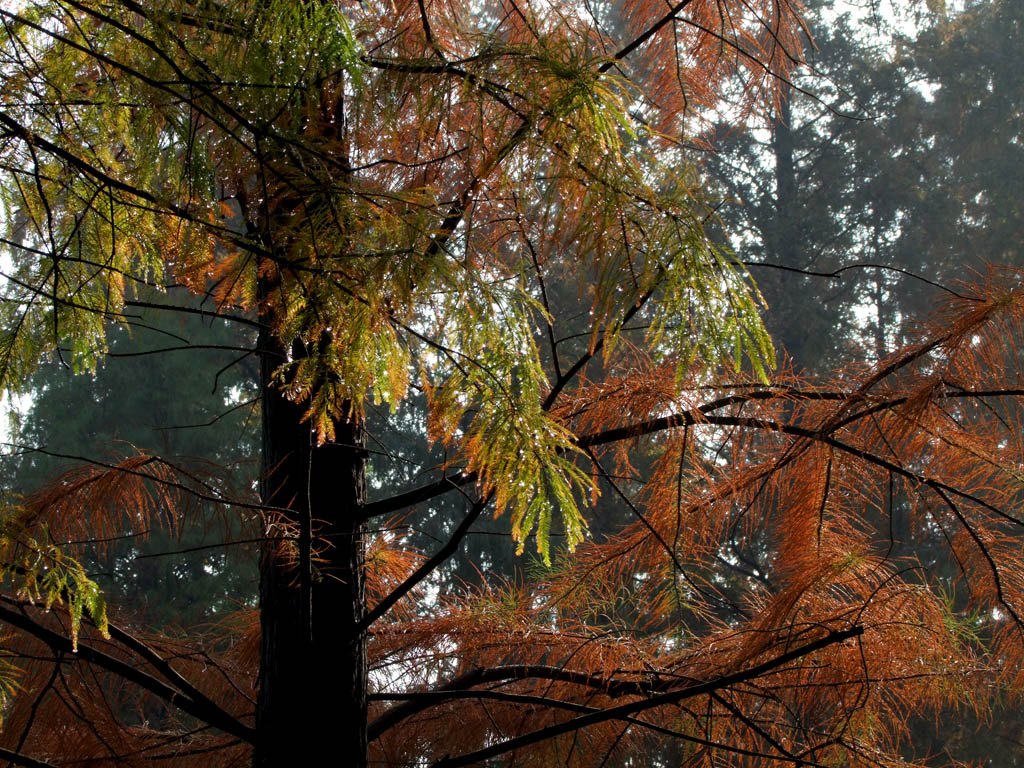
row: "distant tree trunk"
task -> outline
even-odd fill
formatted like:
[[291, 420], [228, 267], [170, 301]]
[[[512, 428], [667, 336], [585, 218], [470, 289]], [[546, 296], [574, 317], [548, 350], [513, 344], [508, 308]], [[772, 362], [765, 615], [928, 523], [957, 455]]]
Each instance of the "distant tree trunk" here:
[[[888, 295], [884, 283], [884, 279], [880, 274], [875, 280], [872, 287], [871, 298], [874, 304], [876, 317], [874, 325], [874, 352], [876, 360], [881, 361], [887, 356], [889, 347], [887, 338], [891, 320], [891, 311], [889, 306]], [[878, 253], [877, 236], [875, 236], [875, 252]]]
[[794, 140], [791, 122], [790, 88], [785, 88], [780, 95], [780, 105], [772, 123], [772, 146], [775, 162], [776, 192], [776, 241], [774, 245], [778, 257], [783, 264], [790, 267], [799, 267], [799, 251], [797, 244], [797, 215], [798, 209], [796, 172], [794, 154]]
[[[356, 631], [365, 610], [363, 574], [364, 529], [358, 514], [365, 495], [365, 454], [362, 428], [356, 421], [336, 424], [336, 441], [318, 447], [309, 423], [303, 421], [304, 407], [287, 400], [270, 378], [286, 351], [268, 329], [260, 337], [263, 420], [262, 503], [284, 512], [267, 512], [266, 542], [261, 555], [260, 601], [261, 635], [259, 686], [256, 713], [257, 740], [254, 765], [263, 768], [300, 764], [366, 766], [366, 659], [364, 634]], [[291, 351], [291, 359], [303, 352], [297, 343]]]
[[[773, 252], [775, 263], [786, 268], [799, 269], [805, 266], [801, 261], [801, 250], [799, 246], [799, 216], [798, 185], [795, 162], [790, 97], [792, 88], [782, 87], [779, 106], [772, 120], [772, 148], [775, 164], [775, 218], [772, 235], [768, 241]], [[815, 362], [806, 360], [803, 348], [806, 340], [806, 327], [798, 318], [796, 308], [803, 306], [803, 301], [785, 297], [781, 311], [769, 320], [771, 333], [799, 366], [813, 366]], [[791, 290], [802, 282], [782, 275], [777, 281]]]

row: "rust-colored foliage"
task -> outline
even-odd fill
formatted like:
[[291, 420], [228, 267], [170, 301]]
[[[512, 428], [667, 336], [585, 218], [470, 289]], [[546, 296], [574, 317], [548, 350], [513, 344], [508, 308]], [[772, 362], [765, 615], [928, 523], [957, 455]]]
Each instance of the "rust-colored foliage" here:
[[[949, 296], [918, 340], [875, 364], [859, 363], [819, 381], [770, 372], [771, 345], [759, 321], [757, 288], [706, 236], [698, 175], [682, 167], [682, 141], [710, 110], [742, 117], [771, 104], [800, 51], [797, 10], [783, 0], [592, 3], [550, 2], [171, 3], [44, 0], [1, 11], [11, 86], [27, 106], [0, 108], [0, 191], [26, 231], [8, 242], [18, 268], [1, 305], [0, 383], [16, 391], [44, 351], [69, 345], [72, 362], [87, 368], [103, 353], [105, 321], [124, 321], [132, 281], [180, 281], [207, 298], [215, 316], [257, 328], [265, 451], [260, 504], [230, 489], [216, 473], [143, 454], [71, 471], [4, 519], [3, 710], [0, 757], [21, 765], [270, 765], [288, 739], [298, 760], [447, 767], [513, 760], [516, 765], [898, 766], [909, 717], [966, 708], [983, 714], [994, 688], [1016, 697], [1024, 683], [1020, 523], [1023, 287], [1017, 271], [994, 271], [982, 284]], [[258, 512], [262, 545], [260, 603], [183, 634], [144, 626], [128, 606], [110, 608], [107, 622], [93, 584], [66, 547], [176, 525], [206, 504], [228, 517]], [[418, 488], [389, 488], [367, 501], [366, 432], [371, 402], [389, 406], [425, 447], [444, 453]], [[533, 536], [540, 560], [529, 576], [506, 581], [488, 574], [460, 589], [436, 577], [480, 516], [494, 510], [521, 548]], [[426, 553], [413, 548], [404, 526], [419, 517], [451, 515], [451, 539]], [[466, 499], [458, 513], [437, 500], [459, 493]]]
[[[1024, 329], [1024, 290], [1006, 287], [1013, 274], [1001, 273], [974, 298], [952, 300], [915, 343], [870, 368], [846, 371], [830, 383], [787, 380], [768, 386], [735, 378], [727, 385], [668, 388], [662, 368], [631, 361], [627, 375], [582, 389], [562, 417], [596, 458], [647, 452], [655, 457], [646, 474], [617, 462], [640, 489], [625, 494], [635, 519], [620, 530], [561, 557], [543, 577], [521, 584], [493, 584], [435, 598], [406, 596], [375, 630], [371, 645], [371, 759], [396, 764], [468, 754], [506, 740], [525, 739], [517, 760], [530, 765], [595, 765], [662, 748], [673, 737], [682, 745], [672, 758], [684, 765], [905, 765], [898, 752], [908, 716], [965, 708], [984, 711], [992, 685], [1019, 691], [1022, 660], [1020, 527], [1020, 373], [1013, 342]], [[10, 661], [20, 666], [19, 691], [6, 712], [6, 744], [64, 765], [71, 754], [103, 763], [245, 764], [249, 749], [234, 735], [217, 735], [201, 724], [206, 699], [244, 723], [251, 712], [257, 624], [251, 610], [179, 640], [121, 631], [115, 615], [109, 640], [84, 630], [78, 657], [68, 649], [60, 615], [5, 596], [2, 615], [32, 619], [35, 634], [14, 631], [5, 644]], [[423, 564], [423, 555], [403, 548], [401, 535], [377, 536], [366, 559], [371, 606]], [[111, 658], [154, 678], [182, 676], [197, 683], [196, 712], [184, 715], [155, 690], [147, 693], [117, 674]], [[102, 468], [33, 499], [34, 521], [71, 503], [90, 484], [116, 483]], [[137, 471], [117, 475], [116, 490], [132, 499], [177, 482], [138, 471], [152, 460], [145, 457], [127, 462]], [[914, 548], [932, 546], [943, 540], [960, 571], [951, 584], [915, 558]], [[895, 516], [905, 516], [905, 542], [892, 539]], [[594, 723], [558, 734], [559, 727], [589, 717]], [[524, 734], [555, 734], [531, 744]]]
[[[395, 621], [376, 635], [374, 647], [391, 691], [415, 668], [423, 693], [406, 705], [409, 717], [381, 737], [382, 760], [402, 762], [412, 740], [431, 758], [470, 752], [491, 739], [541, 731], [585, 714], [637, 702], [637, 710], [544, 741], [524, 759], [527, 764], [600, 764], [608, 754], [635, 754], [669, 729], [685, 744], [678, 758], [686, 765], [808, 764], [903, 765], [897, 750], [909, 715], [966, 708], [984, 710], [993, 683], [1018, 691], [1021, 662], [1020, 490], [1019, 373], [1013, 339], [1020, 338], [1023, 296], [1000, 272], [980, 298], [952, 301], [916, 343], [867, 370], [844, 372], [830, 384], [788, 380], [770, 388], [754, 383], [692, 388], [683, 399], [648, 399], [659, 387], [659, 371], [631, 367], [627, 378], [591, 388], [565, 417], [584, 423], [578, 442], [599, 451], [629, 453], [620, 445], [596, 447], [629, 432], [632, 451], [654, 448], [658, 456], [640, 491], [630, 494], [636, 520], [604, 541], [585, 545], [556, 564], [549, 577], [520, 586], [494, 587], [446, 603], [442, 618]], [[939, 537], [946, 541], [967, 591], [961, 599], [912, 553]], [[799, 660], [746, 680], [743, 673], [820, 641], [836, 641]], [[896, 515], [907, 515], [908, 542], [892, 540]], [[395, 710], [380, 704], [380, 718], [389, 726]], [[665, 693], [665, 705], [648, 706]]]

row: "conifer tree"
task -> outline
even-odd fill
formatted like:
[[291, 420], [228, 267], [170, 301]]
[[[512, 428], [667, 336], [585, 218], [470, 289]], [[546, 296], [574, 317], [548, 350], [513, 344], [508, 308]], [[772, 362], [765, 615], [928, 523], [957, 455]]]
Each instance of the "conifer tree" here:
[[[886, 24], [879, 16], [833, 15], [829, 3], [812, 6], [807, 18], [815, 43], [810, 61], [820, 75], [796, 78], [805, 89], [790, 89], [787, 105], [770, 114], [771, 133], [736, 128], [721, 124], [722, 137], [706, 165], [730, 201], [719, 209], [726, 231], [739, 234], [737, 256], [750, 263], [770, 309], [765, 318], [774, 340], [804, 370], [822, 372], [840, 361], [879, 354], [913, 330], [930, 302], [942, 291], [957, 290], [966, 275], [982, 273], [991, 264], [1018, 265], [1021, 212], [1011, 191], [1024, 167], [1013, 137], [1020, 133], [1020, 85], [1012, 63], [1022, 50], [1020, 3], [998, 1], [902, 8], [899, 25]], [[954, 728], [948, 716], [915, 718], [911, 730], [919, 750], [981, 761], [998, 753], [1000, 766], [1019, 763], [1021, 725], [1012, 698], [992, 715], [993, 728], [982, 727], [970, 717], [959, 717]], [[963, 604], [965, 587], [937, 529], [911, 537], [902, 529], [893, 553], [910, 550], [937, 573], [946, 568], [950, 601]], [[910, 524], [900, 509], [912, 500], [898, 496], [893, 500], [898, 530]], [[793, 234], [787, 241], [777, 236], [782, 221]]]
[[[236, 488], [251, 485], [256, 471], [256, 442], [259, 426], [253, 359], [244, 350], [254, 336], [251, 328], [232, 328], [230, 323], [197, 315], [136, 309], [131, 309], [127, 327], [112, 326], [108, 332], [109, 352], [92, 374], [76, 374], [55, 355], [28, 379], [29, 398], [8, 430], [9, 454], [2, 458], [4, 493], [25, 496], [41, 489], [57, 475], [87, 461], [115, 462], [129, 453], [146, 452], [180, 463], [215, 463]], [[169, 531], [157, 525], [140, 537], [137, 526], [130, 526], [81, 559], [111, 602], [132, 605], [133, 619], [160, 627], [182, 627], [206, 620], [254, 594], [254, 546], [220, 547], [226, 529], [233, 540], [257, 535], [251, 520], [221, 515], [210, 507], [194, 518], [177, 520]], [[170, 299], [195, 309], [187, 294], [181, 289], [170, 291]], [[157, 293], [146, 298], [166, 301], [169, 295]]]
[[[381, 764], [463, 766], [513, 759], [524, 765], [626, 765], [637, 753], [683, 765], [898, 765], [902, 717], [953, 702], [982, 708], [991, 681], [1020, 689], [1021, 608], [1019, 372], [1014, 348], [1024, 314], [1024, 291], [1012, 270], [951, 298], [917, 340], [880, 361], [813, 383], [771, 373], [772, 347], [758, 316], [758, 293], [743, 269], [704, 234], [711, 213], [680, 149], [730, 99], [737, 118], [772, 103], [801, 51], [800, 24], [787, 2], [571, 3], [389, 3], [39, 0], [2, 8], [0, 165], [7, 218], [0, 383], [17, 395], [47, 353], [88, 372], [107, 352], [110, 323], [128, 323], [145, 290], [181, 284], [205, 299], [203, 311], [167, 297], [165, 306], [256, 328], [262, 438], [259, 492], [231, 489], [222, 472], [146, 452], [76, 468], [31, 497], [10, 500], [3, 519], [4, 757], [16, 764]], [[205, 632], [169, 636], [116, 615], [81, 562], [81, 543], [177, 520], [205, 505], [260, 520], [259, 600]], [[503, 521], [519, 549], [537, 551], [530, 579], [437, 592], [429, 580], [486, 513]], [[887, 503], [898, 493], [914, 498], [919, 524], [941, 530], [973, 594], [968, 613], [950, 604], [923, 565], [888, 557]], [[418, 423], [419, 481], [401, 488], [369, 465], [379, 408]], [[409, 521], [458, 512], [449, 540], [419, 552], [405, 538]], [[595, 499], [602, 494], [621, 516], [588, 537]], [[771, 562], [750, 562], [751, 551], [773, 553]]]

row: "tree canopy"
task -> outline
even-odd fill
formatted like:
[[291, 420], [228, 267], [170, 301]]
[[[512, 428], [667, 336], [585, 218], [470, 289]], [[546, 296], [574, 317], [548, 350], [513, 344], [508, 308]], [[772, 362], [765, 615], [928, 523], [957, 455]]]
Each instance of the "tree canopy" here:
[[[794, 107], [808, 35], [788, 2], [443, 3], [37, 0], [1, 9], [0, 193], [5, 214], [0, 382], [10, 396], [58, 397], [38, 385], [47, 361], [103, 381], [105, 356], [158, 354], [167, 372], [140, 371], [119, 387], [160, 392], [162, 378], [196, 374], [173, 357], [184, 347], [224, 352], [204, 416], [198, 393], [182, 394], [168, 421], [221, 424], [256, 392], [261, 423], [258, 482], [234, 465], [253, 450], [164, 439], [69, 467], [36, 489], [10, 488], [0, 523], [3, 727], [0, 756], [17, 765], [258, 764], [535, 765], [924, 765], [904, 749], [910, 717], [965, 707], [984, 717], [995, 690], [1017, 696], [1024, 637], [1020, 519], [1022, 377], [1018, 356], [1024, 298], [1019, 269], [994, 267], [971, 285], [945, 285], [931, 320], [880, 334], [869, 356], [822, 354], [813, 379], [778, 369], [749, 266], [716, 236], [718, 192], [692, 150], [761, 116], [773, 124], [775, 210], [759, 219], [763, 246], [786, 271], [814, 271], [814, 240], [797, 226]], [[132, 608], [131, 594], [91, 571], [125, 572], [134, 552], [112, 542], [178, 534], [185, 550], [207, 550], [210, 525], [227, 548], [259, 544], [259, 569], [194, 562], [219, 578], [198, 627]], [[905, 202], [848, 226], [822, 216], [820, 236], [916, 238]], [[503, 575], [494, 551], [448, 576], [487, 516], [529, 565]], [[166, 315], [207, 321], [207, 336], [167, 330]], [[858, 187], [853, 179], [821, 198], [830, 217]], [[39, 444], [62, 425], [35, 421], [17, 437]], [[967, 13], [939, 28], [949, 41], [972, 27]], [[978, 243], [991, 234], [983, 217], [959, 220]], [[740, 199], [759, 184], [756, 173], [724, 187]], [[854, 152], [874, 157], [869, 137]]]

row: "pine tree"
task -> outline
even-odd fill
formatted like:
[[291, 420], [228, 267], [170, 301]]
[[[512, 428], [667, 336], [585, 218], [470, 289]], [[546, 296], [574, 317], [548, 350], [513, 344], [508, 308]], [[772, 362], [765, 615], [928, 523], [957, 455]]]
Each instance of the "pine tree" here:
[[[107, 333], [110, 350], [92, 374], [76, 374], [56, 355], [33, 374], [26, 385], [30, 395], [9, 431], [10, 455], [3, 458], [4, 493], [28, 496], [83, 461], [115, 462], [136, 452], [158, 455], [174, 462], [222, 466], [236, 487], [251, 486], [256, 470], [256, 441], [259, 430], [254, 359], [243, 351], [255, 335], [250, 328], [235, 328], [219, 319], [133, 307], [129, 327], [112, 326]], [[254, 594], [254, 547], [239, 545], [221, 549], [225, 526], [233, 540], [257, 535], [250, 521], [229, 519], [212, 509], [196, 518], [176, 520], [168, 531], [158, 524], [140, 538], [138, 525], [129, 525], [81, 559], [110, 602], [133, 606], [133, 619], [164, 628], [188, 626], [210, 618]], [[165, 294], [153, 293], [144, 303], [168, 302], [195, 309], [181, 289]]]

